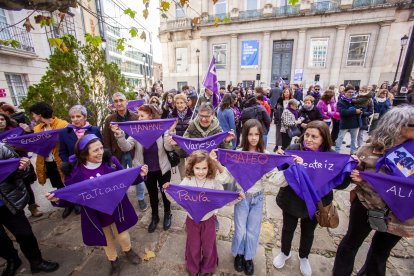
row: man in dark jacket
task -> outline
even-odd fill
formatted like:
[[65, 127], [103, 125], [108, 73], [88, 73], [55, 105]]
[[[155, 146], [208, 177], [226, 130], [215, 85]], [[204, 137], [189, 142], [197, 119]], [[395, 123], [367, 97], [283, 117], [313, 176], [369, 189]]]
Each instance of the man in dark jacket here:
[[[23, 210], [28, 200], [27, 190], [25, 188], [23, 176], [30, 164], [30, 159], [22, 157], [17, 171], [13, 172], [4, 180], [0, 184], [0, 257], [4, 258], [7, 262], [6, 268], [3, 272], [2, 276], [13, 276], [21, 265], [22, 263], [14, 246], [12, 241], [8, 236], [4, 228], [7, 228], [15, 237], [23, 253], [30, 263], [32, 273], [45, 272], [53, 272], [59, 268], [59, 264], [54, 262], [50, 262], [43, 259], [35, 236]], [[0, 142], [0, 160], [5, 160], [18, 157], [18, 155], [4, 144]]]
[[273, 110], [275, 109], [277, 102], [281, 95], [282, 91], [283, 90], [279, 88], [279, 84], [277, 81], [275, 84], [275, 87], [270, 90], [269, 97], [270, 101], [270, 105], [272, 112], [271, 118], [272, 116], [273, 118]]

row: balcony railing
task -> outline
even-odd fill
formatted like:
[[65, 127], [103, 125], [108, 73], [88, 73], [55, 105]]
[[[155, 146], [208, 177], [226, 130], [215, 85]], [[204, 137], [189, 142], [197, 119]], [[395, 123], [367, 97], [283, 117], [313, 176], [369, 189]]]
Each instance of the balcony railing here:
[[276, 16], [281, 16], [288, 15], [299, 14], [300, 12], [300, 5], [297, 5], [294, 7], [290, 5], [285, 6], [277, 7], [273, 8], [273, 15]]
[[182, 19], [171, 20], [166, 22], [162, 22], [160, 26], [160, 31], [174, 31], [187, 29], [191, 29], [192, 27], [192, 23], [190, 18], [180, 18]]
[[[20, 43], [19, 47], [15, 48], [17, 49], [33, 53], [35, 53], [35, 51], [32, 39], [30, 33], [28, 33], [25, 29], [14, 26], [10, 26], [9, 24], [2, 22], [0, 22], [0, 39], [3, 40], [8, 40], [12, 39], [17, 41]], [[7, 46], [1, 45], [0, 47], [5, 47], [12, 48], [11, 46]]]
[[247, 19], [258, 18], [262, 17], [263, 13], [263, 9], [260, 9], [256, 10], [252, 10], [240, 11], [239, 14], [239, 19]]
[[226, 18], [226, 15], [229, 19], [230, 17], [231, 16], [227, 13], [220, 13], [222, 14], [209, 15], [208, 18], [208, 22], [213, 22], [215, 21], [215, 17], [218, 17], [219, 20], [223, 20], [225, 16]]
[[318, 13], [330, 11], [335, 11], [339, 10], [340, 6], [340, 3], [336, 1], [324, 1], [320, 2], [316, 2], [311, 4], [311, 11], [314, 12]]
[[365, 7], [374, 6], [382, 4], [385, 4], [385, 0], [354, 0], [353, 5], [353, 7]]

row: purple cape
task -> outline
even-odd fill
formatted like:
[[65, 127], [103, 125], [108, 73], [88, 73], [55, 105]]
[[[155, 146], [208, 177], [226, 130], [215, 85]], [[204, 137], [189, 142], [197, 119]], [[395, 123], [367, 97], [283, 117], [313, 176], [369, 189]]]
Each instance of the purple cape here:
[[243, 151], [226, 150], [220, 149], [218, 151], [218, 159], [222, 165], [226, 167], [243, 189], [245, 192], [249, 189], [260, 179], [267, 173], [275, 168], [282, 169], [282, 166], [293, 163], [293, 158], [290, 156], [271, 154]]
[[122, 200], [131, 184], [139, 177], [142, 166], [116, 171], [102, 176], [82, 181], [51, 192], [54, 193], [56, 198], [62, 199], [70, 202], [88, 207], [110, 215], [112, 215], [116, 207], [120, 202]]
[[0, 141], [4, 139], [9, 139], [17, 137], [23, 134], [24, 132], [24, 131], [21, 127], [17, 127], [12, 129], [11, 129], [0, 134]]
[[404, 143], [388, 151], [386, 155], [381, 158], [377, 161], [377, 172], [380, 170], [381, 166], [384, 166], [389, 174], [395, 176], [404, 177], [414, 179], [414, 140], [409, 140]]
[[381, 197], [386, 203], [398, 219], [402, 222], [414, 217], [414, 183], [412, 179], [403, 177], [398, 177], [384, 174], [374, 173], [367, 172], [361, 171], [360, 174], [362, 178], [371, 184], [374, 189]]
[[228, 134], [228, 132], [225, 132], [221, 133], [204, 138], [186, 138], [181, 136], [175, 135], [171, 135], [174, 141], [189, 155], [191, 155], [193, 151], [200, 150], [205, 150], [209, 152], [214, 149], [218, 147]]
[[56, 144], [59, 140], [59, 134], [60, 128], [55, 130], [51, 130], [24, 135], [18, 137], [7, 139], [5, 139], [5, 143], [20, 149], [23, 149], [29, 152], [33, 152], [45, 157], [47, 157]]
[[239, 193], [227, 191], [194, 187], [189, 186], [181, 185], [170, 184], [166, 191], [175, 201], [189, 213], [196, 223], [199, 223], [204, 216], [211, 211], [218, 209], [222, 207], [228, 203], [233, 201], [239, 197]]
[[121, 129], [140, 143], [144, 148], [148, 148], [155, 143], [158, 138], [172, 126], [175, 122], [176, 118], [171, 119], [147, 120], [139, 121], [117, 122], [112, 122], [112, 124], [117, 124]]
[[0, 169], [1, 167], [0, 174], [0, 183], [8, 177], [9, 175], [17, 170], [19, 166], [20, 158], [11, 158], [13, 159], [1, 160], [0, 161]]

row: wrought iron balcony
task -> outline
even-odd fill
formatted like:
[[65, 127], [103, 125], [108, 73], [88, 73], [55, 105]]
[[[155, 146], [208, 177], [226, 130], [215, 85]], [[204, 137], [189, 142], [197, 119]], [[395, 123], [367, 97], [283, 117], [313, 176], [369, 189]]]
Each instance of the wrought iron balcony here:
[[262, 17], [263, 13], [263, 9], [260, 9], [256, 10], [252, 10], [240, 11], [239, 14], [239, 19], [247, 19], [258, 18]]
[[219, 20], [223, 20], [225, 16], [226, 18], [226, 15], [229, 19], [230, 17], [231, 16], [227, 13], [220, 13], [222, 14], [209, 15], [208, 18], [208, 22], [213, 22], [215, 21], [215, 17], [218, 17]]
[[[35, 53], [34, 45], [30, 34], [25, 29], [14, 26], [12, 26], [6, 23], [2, 22], [0, 22], [0, 39], [3, 40], [8, 40], [12, 39], [17, 41], [21, 44], [16, 49], [29, 52], [31, 53]], [[12, 48], [14, 47], [1, 45], [0, 47], [3, 47]]]
[[190, 18], [179, 18], [179, 19], [167, 21], [168, 22], [162, 22], [160, 25], [160, 31], [174, 31], [190, 29], [192, 28], [192, 22]]
[[273, 8], [273, 15], [276, 16], [281, 16], [288, 15], [299, 14], [300, 12], [300, 5], [297, 5], [294, 7], [290, 5], [285, 6], [277, 7]]
[[382, 4], [385, 4], [385, 0], [354, 0], [353, 3], [353, 7], [365, 7], [374, 6]]
[[311, 11], [317, 13], [321, 13], [329, 11], [335, 11], [339, 10], [340, 6], [340, 5], [339, 1], [324, 1], [320, 2], [315, 2], [311, 4]]

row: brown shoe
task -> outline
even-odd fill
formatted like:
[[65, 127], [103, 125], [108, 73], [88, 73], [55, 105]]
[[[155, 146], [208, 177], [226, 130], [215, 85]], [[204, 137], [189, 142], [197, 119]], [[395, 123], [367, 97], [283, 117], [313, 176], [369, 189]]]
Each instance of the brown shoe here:
[[31, 213], [32, 216], [35, 217], [40, 217], [44, 214], [39, 210], [38, 209], [39, 206], [36, 204], [30, 204], [28, 208]]

